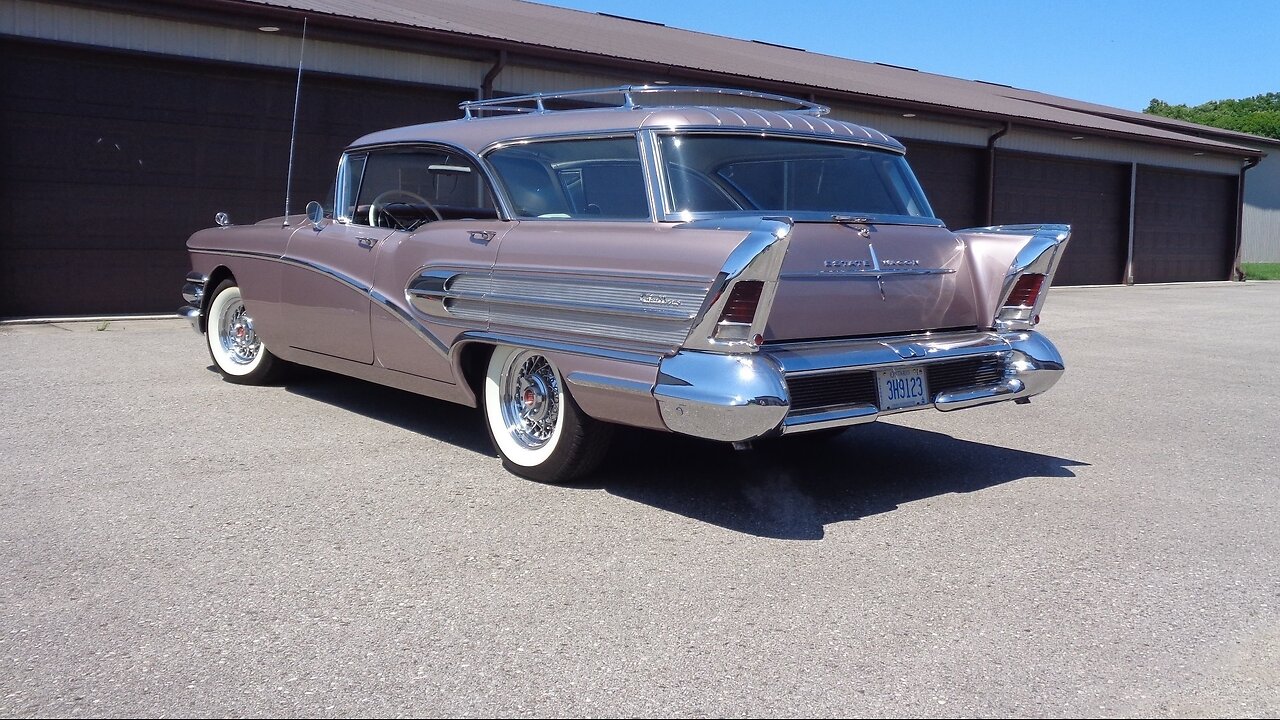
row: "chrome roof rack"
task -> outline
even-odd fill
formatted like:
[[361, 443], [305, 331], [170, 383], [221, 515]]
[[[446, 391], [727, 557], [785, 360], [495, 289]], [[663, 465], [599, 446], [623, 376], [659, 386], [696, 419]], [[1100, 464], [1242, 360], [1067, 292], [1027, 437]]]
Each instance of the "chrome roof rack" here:
[[795, 106], [778, 112], [823, 116], [831, 112], [828, 107], [812, 102], [787, 96], [740, 89], [688, 86], [662, 85], [625, 85], [614, 87], [550, 92], [462, 102], [458, 106], [464, 110], [466, 119], [473, 119], [473, 110], [516, 113], [541, 113], [558, 112], [545, 106], [545, 100], [594, 98], [613, 96], [622, 96], [616, 107], [632, 109], [646, 106], [636, 101], [638, 95], [667, 93], [674, 94], [701, 94], [740, 97], [777, 102]]

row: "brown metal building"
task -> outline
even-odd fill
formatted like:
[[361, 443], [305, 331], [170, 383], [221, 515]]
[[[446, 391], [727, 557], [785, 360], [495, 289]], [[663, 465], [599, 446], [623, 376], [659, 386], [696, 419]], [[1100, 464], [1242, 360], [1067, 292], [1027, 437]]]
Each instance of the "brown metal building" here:
[[47, 2], [34, 0], [0, 0], [0, 107], [5, 159], [0, 174], [0, 317], [159, 312], [171, 310], [187, 266], [184, 239], [224, 209], [239, 223], [281, 214], [302, 22], [308, 23], [293, 192], [295, 209], [327, 192], [339, 150], [370, 130], [459, 116], [456, 103], [482, 95], [655, 82], [747, 87], [811, 98], [833, 107], [835, 116], [873, 126], [901, 138], [937, 212], [952, 227], [1036, 221], [1071, 223], [1076, 232], [1058, 277], [1064, 285], [1229, 279], [1239, 248], [1243, 170], [1263, 156], [1256, 138], [1001, 86], [670, 28], [661, 25], [510, 0], [205, 0]]

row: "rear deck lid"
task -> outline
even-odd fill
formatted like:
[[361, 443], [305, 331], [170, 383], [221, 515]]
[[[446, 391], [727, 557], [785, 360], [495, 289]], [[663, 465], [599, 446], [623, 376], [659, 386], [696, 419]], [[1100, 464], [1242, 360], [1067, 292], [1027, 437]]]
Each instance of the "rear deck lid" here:
[[765, 332], [765, 342], [919, 333], [926, 331], [977, 327], [979, 320], [963, 242], [941, 226], [829, 222], [797, 222], [793, 229], [787, 256], [782, 266], [777, 293]]

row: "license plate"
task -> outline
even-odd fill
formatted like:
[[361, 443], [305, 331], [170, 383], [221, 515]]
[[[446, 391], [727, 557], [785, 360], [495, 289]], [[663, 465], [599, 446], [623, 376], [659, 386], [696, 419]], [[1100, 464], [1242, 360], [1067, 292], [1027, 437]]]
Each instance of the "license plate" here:
[[878, 370], [876, 376], [881, 411], [924, 405], [929, 402], [927, 380], [923, 367], [909, 367]]

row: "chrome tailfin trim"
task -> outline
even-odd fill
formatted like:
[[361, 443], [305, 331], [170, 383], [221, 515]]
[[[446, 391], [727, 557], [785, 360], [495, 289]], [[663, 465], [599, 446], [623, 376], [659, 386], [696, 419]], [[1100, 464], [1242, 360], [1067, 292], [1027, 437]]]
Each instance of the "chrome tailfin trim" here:
[[[728, 353], [753, 353], [760, 349], [754, 338], [762, 336], [777, 293], [780, 272], [788, 250], [794, 222], [788, 217], [766, 217], [759, 220], [743, 218], [720, 221], [693, 221], [680, 226], [692, 229], [749, 229], [748, 233], [726, 260], [711, 287], [683, 346], [688, 349]], [[762, 286], [750, 327], [744, 330], [745, 339], [720, 340], [716, 338], [717, 327], [736, 286], [739, 282], [761, 282]]]

